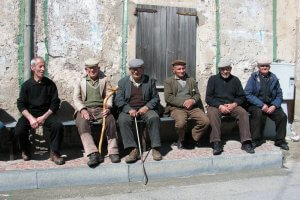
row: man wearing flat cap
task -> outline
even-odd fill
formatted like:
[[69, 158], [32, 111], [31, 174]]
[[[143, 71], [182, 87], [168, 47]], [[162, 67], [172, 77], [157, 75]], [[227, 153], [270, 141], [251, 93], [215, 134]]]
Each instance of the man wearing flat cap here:
[[125, 149], [129, 149], [130, 153], [125, 159], [126, 163], [132, 163], [138, 160], [140, 157], [139, 153], [133, 132], [133, 122], [135, 117], [141, 118], [145, 122], [147, 126], [150, 139], [151, 140], [152, 154], [154, 160], [158, 161], [162, 159], [162, 156], [159, 149], [161, 145], [159, 128], [160, 130], [160, 121], [157, 111], [160, 101], [158, 93], [156, 89], [156, 80], [155, 80], [144, 74], [144, 61], [140, 59], [134, 59], [129, 62], [129, 67], [130, 75], [125, 77], [118, 82], [119, 89], [117, 92], [115, 100], [115, 104], [118, 108], [120, 113], [118, 119], [121, 134], [124, 146]]
[[265, 58], [259, 60], [257, 65], [259, 70], [253, 73], [252, 73], [248, 81], [244, 90], [247, 100], [250, 104], [248, 110], [251, 114], [250, 121], [250, 129], [252, 134], [253, 144], [254, 147], [261, 145], [262, 141], [262, 135], [267, 117], [274, 121], [276, 126], [276, 134], [275, 145], [285, 150], [289, 150], [288, 144], [285, 140], [286, 134], [287, 117], [281, 108], [281, 104], [283, 100], [282, 91], [280, 86], [279, 81], [275, 74], [270, 71], [270, 65], [272, 61]]
[[241, 82], [237, 77], [231, 74], [232, 67], [230, 62], [222, 61], [218, 65], [219, 73], [210, 77], [208, 81], [206, 95], [206, 103], [208, 103], [207, 114], [210, 120], [211, 127], [210, 142], [212, 145], [214, 155], [218, 155], [222, 153], [223, 149], [221, 142], [221, 116], [231, 116], [239, 120], [238, 122], [240, 138], [242, 145], [241, 149], [246, 151], [248, 153], [254, 153], [254, 150], [252, 146], [250, 129], [249, 126], [249, 119], [247, 111], [240, 106], [245, 103], [245, 97]]
[[[194, 78], [188, 76], [186, 72], [186, 62], [182, 60], [176, 60], [172, 62], [172, 71], [174, 75], [165, 80], [164, 85], [164, 93], [166, 104], [165, 113], [170, 113], [170, 116], [174, 118], [175, 122], [175, 129], [178, 135], [177, 147], [180, 149], [193, 145], [198, 142], [209, 126], [209, 120], [201, 108], [202, 104], [198, 87], [197, 83]], [[196, 123], [192, 130], [192, 141], [185, 141], [185, 132], [187, 125], [187, 121], [188, 117], [194, 119]]]
[[107, 136], [108, 146], [108, 152], [111, 162], [115, 163], [120, 162], [118, 147], [117, 142], [117, 136], [115, 120], [113, 116], [110, 112], [110, 108], [112, 107], [112, 96], [108, 101], [106, 109], [103, 109], [104, 98], [109, 95], [111, 91], [109, 90], [111, 87], [110, 82], [106, 76], [100, 71], [99, 65], [99, 60], [92, 58], [85, 60], [85, 69], [86, 75], [77, 82], [74, 87], [74, 92], [73, 99], [75, 107], [75, 112], [74, 116], [76, 120], [76, 125], [86, 154], [89, 158], [87, 165], [91, 167], [96, 167], [100, 163], [104, 161], [103, 155], [100, 155], [93, 139], [91, 132], [91, 123], [94, 121], [101, 121], [105, 116], [106, 120], [106, 128], [105, 132]]

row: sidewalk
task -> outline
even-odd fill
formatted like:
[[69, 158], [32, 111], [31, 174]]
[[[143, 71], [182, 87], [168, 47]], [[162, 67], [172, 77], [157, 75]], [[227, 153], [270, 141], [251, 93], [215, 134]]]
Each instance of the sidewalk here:
[[[62, 166], [58, 166], [49, 160], [48, 152], [36, 152], [33, 156], [33, 160], [25, 162], [19, 158], [13, 161], [8, 161], [1, 158], [0, 165], [0, 191], [40, 188], [80, 185], [116, 183], [138, 181], [142, 181], [143, 177], [140, 161], [130, 165], [126, 164], [123, 157], [121, 163], [116, 164], [112, 164], [108, 158], [105, 158], [105, 162], [100, 164], [101, 165], [94, 169], [89, 168], [86, 164], [88, 158], [82, 156], [82, 152], [77, 149], [72, 150], [63, 151], [66, 160], [66, 164]], [[178, 150], [176, 147], [165, 144], [162, 148], [163, 160], [158, 162], [152, 160], [152, 151], [144, 152], [145, 162], [145, 167], [149, 180], [175, 177], [190, 176], [202, 174], [213, 174], [244, 170], [268, 168], [278, 168], [282, 167], [282, 151], [273, 145], [273, 142], [268, 141], [261, 146], [255, 149], [256, 154], [248, 154], [240, 149], [241, 145], [238, 141], [228, 141], [224, 147], [224, 152], [219, 156], [213, 156], [211, 148], [207, 147], [202, 147], [191, 150]]]

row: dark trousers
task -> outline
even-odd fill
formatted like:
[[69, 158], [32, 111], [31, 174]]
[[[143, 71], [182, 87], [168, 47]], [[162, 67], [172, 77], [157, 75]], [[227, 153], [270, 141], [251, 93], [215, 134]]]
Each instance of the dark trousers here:
[[[46, 133], [45, 137], [50, 140], [50, 149], [54, 152], [59, 153], [60, 148], [63, 137], [63, 127], [62, 123], [58, 120], [56, 116], [52, 114], [46, 119], [44, 124], [43, 127], [43, 131], [45, 135]], [[31, 128], [29, 121], [23, 116], [18, 120], [15, 130], [15, 135], [19, 137], [20, 147], [22, 151], [29, 151], [30, 144], [28, 135]]]
[[259, 108], [256, 106], [250, 106], [248, 110], [251, 114], [250, 121], [250, 130], [252, 135], [252, 139], [254, 140], [258, 140], [262, 139], [264, 129], [266, 121], [266, 117], [268, 117], [275, 122], [276, 130], [276, 141], [285, 141], [286, 133], [287, 117], [285, 113], [283, 112], [282, 108], [276, 109], [272, 114], [268, 114], [264, 112]]
[[[133, 127], [135, 127], [134, 122], [134, 120], [129, 114], [121, 112], [118, 118], [118, 121], [122, 138], [123, 144], [125, 149], [128, 148], [132, 147], [137, 148], [137, 145], [135, 141], [134, 136], [137, 133], [133, 133]], [[145, 121], [148, 131], [151, 142], [151, 146], [152, 148], [159, 147], [161, 146], [160, 133], [159, 131], [160, 127], [160, 119], [158, 115], [155, 111], [151, 110], [150, 110], [142, 116], [141, 117], [142, 120]]]
[[[228, 115], [233, 117], [237, 119], [239, 128], [240, 140], [242, 143], [246, 141], [251, 141], [251, 136], [249, 124], [249, 118], [248, 114], [246, 110], [239, 106], [238, 106], [229, 114]], [[221, 117], [222, 113], [220, 112], [218, 108], [210, 106], [209, 106], [207, 110], [207, 114], [210, 121], [211, 126], [212, 130], [210, 136], [210, 142], [217, 142], [221, 141]]]

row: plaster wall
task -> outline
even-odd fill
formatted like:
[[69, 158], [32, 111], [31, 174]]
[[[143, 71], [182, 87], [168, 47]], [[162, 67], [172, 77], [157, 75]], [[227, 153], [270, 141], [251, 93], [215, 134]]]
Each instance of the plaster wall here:
[[18, 86], [18, 45], [19, 23], [19, 0], [2, 0], [0, 10], [0, 109], [3, 109], [6, 113], [15, 117], [19, 115], [16, 109], [16, 99], [18, 95], [19, 91]]
[[[44, 57], [47, 52], [49, 56], [48, 74], [56, 83], [58, 87], [60, 98], [72, 104], [73, 83], [84, 74], [83, 65], [85, 59], [89, 57], [98, 57], [101, 61], [101, 68], [112, 80], [115, 86], [121, 75], [122, 50], [122, 35], [123, 1], [105, 0], [72, 0], [66, 1], [48, 0], [47, 10], [43, 8], [45, 1], [36, 1], [34, 53]], [[255, 69], [255, 63], [258, 57], [262, 56], [273, 57], [273, 0], [264, 1], [254, 0], [229, 0], [227, 1], [219, 1], [220, 17], [220, 45], [221, 59], [230, 59], [233, 65], [233, 74], [239, 77], [244, 85], [250, 75]], [[128, 10], [128, 28], [127, 61], [135, 57], [136, 19], [134, 11], [137, 4], [147, 4], [165, 6], [196, 8], [199, 21], [197, 28], [196, 78], [199, 83], [200, 92], [204, 101], [207, 80], [209, 76], [216, 73], [216, 4], [216, 0], [130, 0]], [[0, 106], [13, 116], [17, 118], [18, 114], [15, 103], [18, 96], [18, 56], [17, 52], [18, 48], [17, 37], [19, 33], [19, 1], [13, 0], [2, 0], [2, 5], [0, 9], [0, 90]], [[277, 8], [277, 39], [278, 45], [277, 58], [289, 62], [295, 62], [296, 48], [296, 24], [297, 10], [295, 4], [297, 0], [278, 1]], [[48, 41], [48, 51], [46, 47], [46, 41]], [[44, 24], [45, 20], [49, 23]]]

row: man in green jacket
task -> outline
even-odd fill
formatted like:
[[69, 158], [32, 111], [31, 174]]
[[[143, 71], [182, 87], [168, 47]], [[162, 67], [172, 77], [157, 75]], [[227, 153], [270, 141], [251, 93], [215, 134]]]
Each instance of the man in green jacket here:
[[177, 145], [178, 149], [182, 149], [184, 147], [183, 143], [185, 138], [185, 131], [187, 124], [187, 119], [190, 118], [195, 120], [196, 124], [192, 130], [192, 134], [193, 142], [199, 141], [201, 137], [209, 126], [209, 120], [205, 113], [200, 108], [202, 104], [198, 88], [197, 83], [194, 78], [189, 77], [186, 73], [186, 62], [182, 60], [176, 60], [172, 62], [172, 70], [174, 75], [170, 77], [165, 81], [164, 86], [164, 94], [166, 103], [167, 103], [165, 112], [170, 114], [175, 120], [175, 128], [178, 135], [178, 140]]

